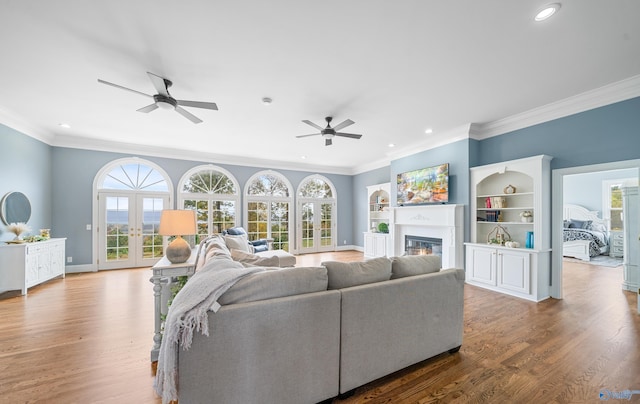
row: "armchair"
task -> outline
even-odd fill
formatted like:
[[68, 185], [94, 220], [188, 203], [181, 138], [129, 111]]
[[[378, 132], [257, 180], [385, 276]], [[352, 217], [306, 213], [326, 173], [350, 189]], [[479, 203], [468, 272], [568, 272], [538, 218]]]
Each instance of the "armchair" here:
[[260, 252], [267, 251], [272, 249], [272, 244], [274, 240], [269, 238], [269, 239], [265, 238], [257, 240], [252, 241], [248, 240], [248, 236], [246, 230], [242, 227], [232, 227], [222, 232], [223, 235], [242, 235], [246, 236], [248, 241], [253, 247], [255, 253]]

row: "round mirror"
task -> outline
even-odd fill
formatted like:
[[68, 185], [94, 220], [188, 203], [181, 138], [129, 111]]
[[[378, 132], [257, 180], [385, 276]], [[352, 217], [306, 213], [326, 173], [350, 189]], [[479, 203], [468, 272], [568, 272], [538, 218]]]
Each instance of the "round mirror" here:
[[5, 225], [12, 223], [27, 223], [31, 215], [31, 206], [28, 198], [22, 192], [10, 192], [3, 197], [0, 203], [0, 216]]

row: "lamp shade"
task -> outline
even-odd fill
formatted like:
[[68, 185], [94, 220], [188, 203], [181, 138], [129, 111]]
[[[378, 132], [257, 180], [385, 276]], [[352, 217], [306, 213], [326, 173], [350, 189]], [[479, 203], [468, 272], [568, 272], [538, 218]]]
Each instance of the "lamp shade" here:
[[196, 220], [195, 211], [191, 210], [163, 210], [161, 214], [159, 229], [158, 234], [165, 236], [190, 235], [196, 234]]

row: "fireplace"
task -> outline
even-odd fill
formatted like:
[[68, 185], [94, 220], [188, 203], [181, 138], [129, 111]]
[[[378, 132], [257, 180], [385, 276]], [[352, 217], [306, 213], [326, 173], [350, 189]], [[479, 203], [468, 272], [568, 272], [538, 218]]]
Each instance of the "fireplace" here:
[[442, 238], [425, 237], [413, 235], [405, 235], [405, 240], [404, 244], [405, 248], [405, 255], [433, 255], [442, 256]]
[[[408, 253], [405, 247], [406, 241], [405, 236], [412, 236], [429, 240], [439, 240], [439, 247], [431, 246], [431, 253], [435, 250], [440, 254], [443, 268], [463, 268], [463, 236], [464, 232], [463, 205], [455, 204], [442, 204], [440, 205], [431, 205], [395, 207], [390, 210], [390, 221], [389, 225], [391, 246], [391, 256], [401, 256]], [[428, 240], [427, 243], [434, 244]], [[429, 246], [424, 248], [428, 250]]]

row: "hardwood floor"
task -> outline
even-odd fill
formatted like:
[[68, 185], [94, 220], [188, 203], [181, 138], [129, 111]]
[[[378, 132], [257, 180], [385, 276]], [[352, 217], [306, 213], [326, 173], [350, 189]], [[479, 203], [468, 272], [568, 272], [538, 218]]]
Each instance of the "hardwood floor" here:
[[[464, 345], [458, 354], [443, 354], [359, 388], [351, 398], [334, 399], [334, 403], [425, 403], [431, 402], [556, 403], [598, 402], [600, 389], [617, 391], [640, 389], [640, 316], [636, 311], [636, 295], [620, 290], [622, 279], [621, 268], [596, 267], [579, 263], [566, 263], [564, 268], [565, 280], [565, 300], [549, 300], [536, 304], [467, 285], [465, 289]], [[63, 403], [112, 402], [135, 403], [161, 403], [152, 390], [153, 370], [149, 360], [153, 331], [153, 295], [149, 269], [129, 269], [72, 275], [30, 289], [28, 295], [0, 300], [0, 403], [50, 402]], [[325, 260], [362, 260], [362, 253], [349, 251], [298, 256], [299, 265], [313, 265]], [[631, 401], [640, 402], [640, 395], [634, 395]]]

